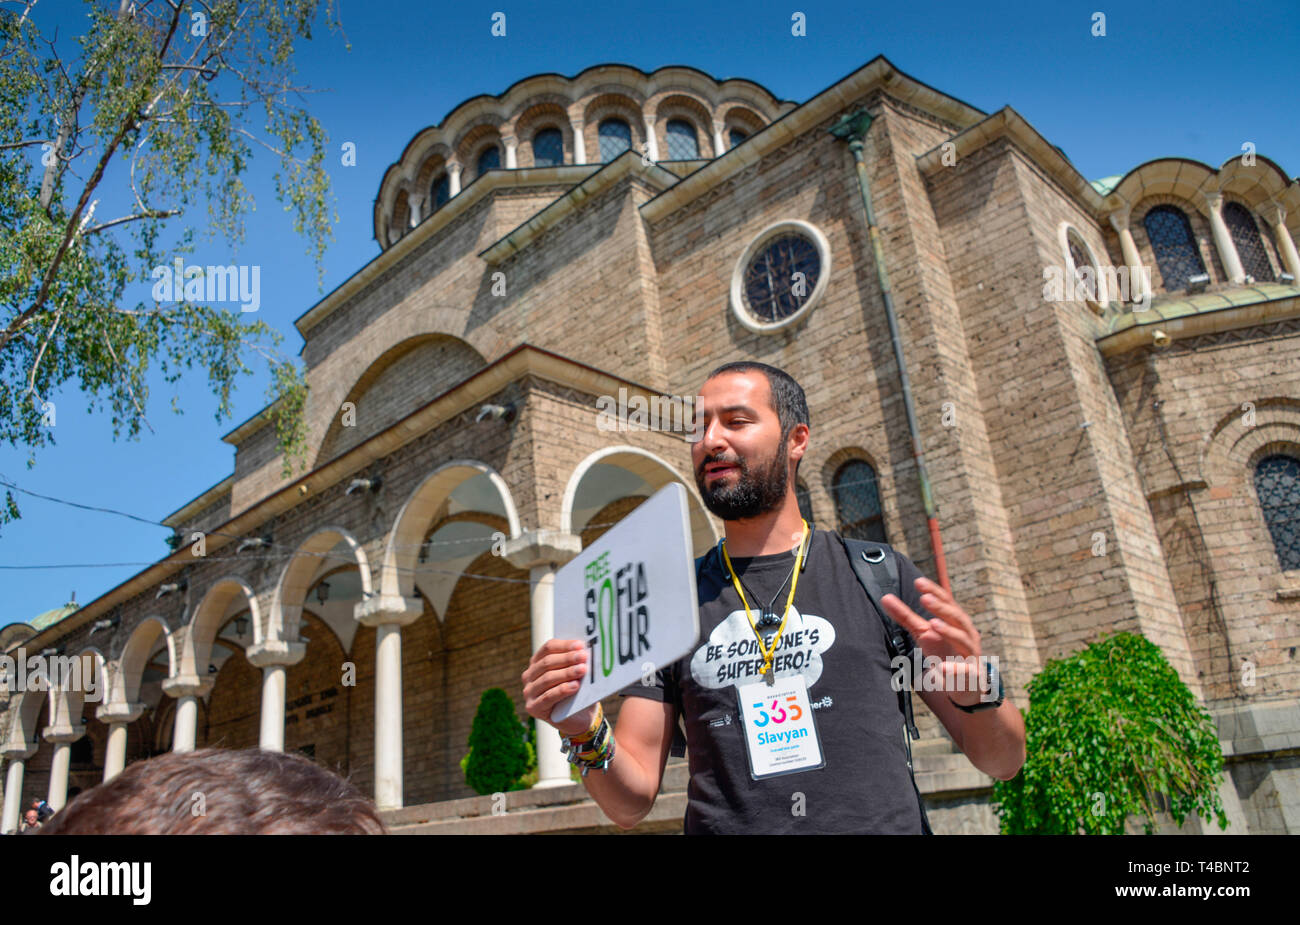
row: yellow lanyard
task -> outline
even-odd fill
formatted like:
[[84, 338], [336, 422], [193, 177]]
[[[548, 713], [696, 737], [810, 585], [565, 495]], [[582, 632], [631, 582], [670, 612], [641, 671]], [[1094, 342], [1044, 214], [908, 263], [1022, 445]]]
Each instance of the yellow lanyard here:
[[777, 647], [780, 643], [799, 577], [808, 532], [806, 520], [801, 519], [803, 530], [791, 582], [791, 586], [782, 620], [770, 648], [764, 644], [763, 638], [756, 625], [738, 578], [735, 573], [725, 546], [725, 538], [722, 542], [722, 552], [735, 588], [741, 600], [752, 629], [756, 636], [759, 649], [764, 658], [762, 673], [766, 677], [771, 670], [771, 665]]

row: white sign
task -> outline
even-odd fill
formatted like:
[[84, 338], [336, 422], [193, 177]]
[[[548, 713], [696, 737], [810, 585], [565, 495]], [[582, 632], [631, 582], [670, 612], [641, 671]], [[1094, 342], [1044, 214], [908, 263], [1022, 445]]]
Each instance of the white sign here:
[[699, 637], [698, 603], [686, 492], [679, 482], [666, 485], [557, 572], [554, 583], [554, 638], [583, 640], [588, 646], [588, 669], [578, 693], [558, 703], [550, 717], [556, 723], [661, 669], [690, 652]]

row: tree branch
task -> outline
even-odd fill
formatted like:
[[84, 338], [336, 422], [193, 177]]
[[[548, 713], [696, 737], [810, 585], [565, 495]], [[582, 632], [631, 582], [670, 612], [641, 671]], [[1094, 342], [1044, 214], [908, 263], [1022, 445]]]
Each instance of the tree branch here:
[[144, 212], [121, 217], [95, 226], [82, 233], [81, 237], [85, 237], [118, 225], [135, 220], [150, 218], [151, 219], [164, 219], [182, 214], [182, 210], [173, 209], [171, 210], [148, 210]]
[[[130, 114], [107, 147], [97, 164], [76, 206], [68, 218], [63, 239], [53, 257], [32, 305], [13, 319], [0, 336], [0, 350], [4, 349], [20, 327], [45, 305], [54, 281], [78, 228], [81, 213], [105, 173], [109, 161], [137, 121], [134, 114]], [[159, 54], [160, 61], [173, 39], [180, 20], [178, 8]]]

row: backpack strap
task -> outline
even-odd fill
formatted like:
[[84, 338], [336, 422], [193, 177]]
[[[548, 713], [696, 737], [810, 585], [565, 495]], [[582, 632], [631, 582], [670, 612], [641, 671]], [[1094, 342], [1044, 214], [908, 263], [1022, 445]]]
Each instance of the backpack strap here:
[[[901, 585], [897, 562], [892, 548], [886, 544], [861, 541], [841, 536], [852, 568], [884, 626], [887, 650], [891, 660], [901, 655], [910, 658], [915, 647], [914, 641], [908, 632], [887, 614], [881, 600], [885, 593], [901, 598]], [[919, 802], [923, 834], [933, 834], [915, 779], [910, 741], [920, 737], [913, 716], [910, 688], [905, 685], [898, 693], [900, 707], [904, 717], [904, 741], [909, 772]]]

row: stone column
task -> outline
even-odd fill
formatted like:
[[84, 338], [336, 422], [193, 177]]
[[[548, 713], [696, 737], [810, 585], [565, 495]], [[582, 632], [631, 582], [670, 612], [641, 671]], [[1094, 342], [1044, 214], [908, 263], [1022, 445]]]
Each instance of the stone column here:
[[406, 598], [398, 596], [375, 596], [356, 605], [354, 616], [362, 625], [374, 627], [376, 632], [375, 723], [375, 803], [379, 809], [400, 808], [403, 804], [403, 761], [401, 628], [413, 622], [423, 614], [423, 602], [418, 598]]
[[461, 189], [460, 182], [460, 176], [462, 168], [458, 162], [453, 160], [446, 164], [449, 180], [449, 197], [453, 197], [459, 194]]
[[647, 148], [649, 159], [653, 162], [660, 160], [655, 129], [655, 119], [651, 116], [645, 115], [644, 120]]
[[573, 136], [573, 163], [578, 164], [587, 164], [585, 146], [585, 141], [583, 133], [584, 129], [584, 123], [580, 120], [570, 120], [570, 124]]
[[9, 834], [18, 831], [21, 812], [22, 789], [25, 761], [36, 753], [37, 747], [22, 745], [10, 746], [0, 749], [0, 754], [9, 760], [7, 772], [2, 816], [0, 816], [0, 834]]
[[1271, 227], [1280, 257], [1285, 271], [1294, 277], [1293, 285], [1300, 285], [1300, 256], [1297, 252], [1297, 247], [1285, 223], [1286, 211], [1276, 203], [1270, 203], [1261, 208], [1260, 213]]
[[51, 808], [58, 812], [66, 804], [71, 743], [81, 738], [86, 733], [82, 726], [59, 725], [46, 727], [42, 733], [43, 738], [54, 745], [54, 749], [50, 772], [47, 801]]
[[187, 752], [195, 750], [197, 726], [198, 698], [209, 693], [215, 683], [210, 678], [186, 677], [164, 679], [161, 685], [164, 692], [178, 700], [175, 716], [172, 752]]
[[1149, 300], [1150, 290], [1147, 284], [1147, 276], [1130, 229], [1131, 209], [1127, 206], [1112, 213], [1109, 218], [1119, 237], [1123, 257], [1128, 269], [1129, 279], [1129, 301], [1145, 303]]
[[301, 661], [306, 654], [306, 643], [300, 641], [269, 640], [249, 647], [245, 653], [247, 662], [262, 669], [263, 675], [259, 747], [266, 750], [282, 752], [284, 747], [286, 668]]
[[1245, 273], [1234, 243], [1222, 215], [1223, 198], [1221, 193], [1209, 192], [1204, 195], [1209, 211], [1209, 220], [1212, 232], [1221, 261], [1230, 281], [1236, 284], [1243, 284], [1245, 280]]
[[712, 122], [713, 131], [714, 157], [718, 157], [725, 153], [727, 149], [725, 145], [724, 132], [725, 125], [720, 122]]
[[505, 150], [505, 168], [510, 169], [517, 169], [517, 139], [512, 136], [506, 136], [502, 139]]
[[[506, 541], [503, 555], [514, 567], [529, 571], [531, 584], [530, 598], [532, 651], [536, 651], [545, 642], [554, 637], [554, 572], [562, 565], [580, 553], [582, 549], [580, 536], [550, 530], [527, 531]], [[536, 748], [538, 767], [538, 788], [570, 785], [569, 764], [560, 747], [560, 733], [546, 722], [536, 722]]]
[[140, 703], [129, 704], [116, 703], [101, 706], [96, 709], [96, 718], [107, 725], [109, 730], [105, 756], [105, 764], [102, 781], [107, 782], [124, 770], [127, 741], [127, 726], [142, 716], [147, 710], [147, 705]]

